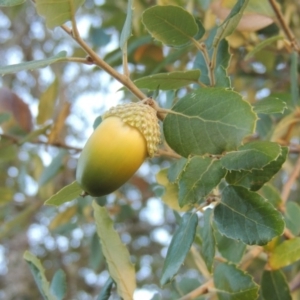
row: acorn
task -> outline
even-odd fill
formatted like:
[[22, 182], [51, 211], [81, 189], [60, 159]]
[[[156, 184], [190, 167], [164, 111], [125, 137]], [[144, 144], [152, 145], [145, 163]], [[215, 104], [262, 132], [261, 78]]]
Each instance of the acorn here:
[[79, 158], [76, 173], [76, 179], [86, 194], [96, 197], [103, 196], [111, 193], [116, 190], [129, 180], [139, 168], [147, 157], [153, 157], [157, 151], [157, 147], [160, 141], [160, 129], [155, 110], [147, 104], [139, 103], [128, 103], [130, 104], [119, 105], [108, 110], [102, 117], [102, 121], [90, 137], [83, 149]]

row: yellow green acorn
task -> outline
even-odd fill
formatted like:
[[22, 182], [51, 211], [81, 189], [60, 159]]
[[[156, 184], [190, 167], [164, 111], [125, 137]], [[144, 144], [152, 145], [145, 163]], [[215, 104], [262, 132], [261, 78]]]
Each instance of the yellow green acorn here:
[[106, 195], [116, 190], [131, 178], [139, 168], [147, 157], [153, 157], [157, 151], [157, 147], [160, 141], [160, 130], [155, 110], [148, 105], [141, 103], [128, 103], [130, 104], [119, 105], [108, 110], [102, 117], [102, 122], [95, 130], [88, 140], [81, 153], [78, 162], [76, 173], [76, 179], [86, 193], [96, 197]]

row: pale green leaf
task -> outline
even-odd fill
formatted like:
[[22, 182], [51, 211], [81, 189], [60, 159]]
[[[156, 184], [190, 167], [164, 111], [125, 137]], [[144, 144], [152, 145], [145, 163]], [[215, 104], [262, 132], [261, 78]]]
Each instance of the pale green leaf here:
[[138, 88], [152, 90], [160, 89], [161, 90], [167, 90], [178, 89], [193, 83], [197, 83], [200, 75], [200, 70], [191, 70], [189, 71], [177, 71], [170, 73], [161, 73], [144, 77], [136, 80], [134, 82]]
[[254, 104], [254, 111], [259, 114], [266, 114], [283, 113], [286, 108], [287, 110], [287, 104], [282, 99], [274, 97], [268, 97], [258, 101]]
[[27, 0], [0, 0], [0, 6], [8, 7], [13, 6], [19, 5], [24, 3]]
[[56, 101], [58, 94], [58, 84], [59, 86], [58, 78], [56, 78], [50, 85], [41, 95], [39, 101], [37, 120], [37, 124], [41, 125], [48, 121], [48, 120], [53, 118], [54, 109]]
[[282, 271], [280, 270], [271, 271], [267, 270], [264, 270], [261, 281], [261, 289], [262, 295], [264, 300], [290, 300], [292, 299], [287, 281]]
[[198, 223], [198, 219], [197, 214], [189, 213], [185, 213], [182, 217], [179, 226], [174, 234], [171, 242], [169, 246], [167, 254], [162, 271], [161, 277], [160, 281], [161, 285], [164, 285], [172, 280], [172, 279], [176, 274], [183, 263], [190, 248], [194, 240], [196, 232], [196, 228]]
[[46, 133], [48, 129], [50, 129], [52, 125], [50, 124], [49, 124], [35, 130], [31, 132], [20, 140], [19, 143], [19, 144], [23, 144], [27, 142], [35, 140], [35, 139], [41, 135], [45, 134]]
[[75, 181], [70, 184], [66, 186], [60, 190], [55, 194], [45, 201], [46, 206], [47, 205], [51, 205], [58, 206], [64, 203], [75, 199], [79, 197], [80, 196], [82, 192], [82, 188], [80, 186], [77, 182], [78, 181]]
[[202, 201], [204, 197], [208, 195], [220, 182], [222, 178], [226, 175], [226, 170], [222, 166], [220, 160], [213, 159], [208, 157], [203, 157], [193, 156], [187, 163], [184, 169], [180, 175], [179, 186], [179, 205], [182, 206], [187, 204], [191, 204], [196, 203]]
[[298, 237], [288, 240], [287, 240], [277, 246], [270, 255], [269, 262], [270, 267], [274, 270], [282, 268], [290, 265], [294, 263], [295, 262], [300, 260], [300, 238]]
[[250, 190], [255, 191], [259, 190], [264, 184], [271, 180], [274, 176], [281, 168], [286, 159], [288, 152], [288, 147], [281, 147], [281, 154], [278, 158], [267, 165], [260, 170], [244, 171], [232, 171], [227, 173], [226, 178], [227, 182], [233, 185], [238, 185], [243, 186], [250, 189]]
[[96, 221], [97, 232], [102, 246], [102, 250], [105, 258], [107, 262], [110, 275], [116, 284], [118, 293], [121, 298], [125, 300], [132, 300], [134, 291], [136, 287], [135, 272], [134, 267], [130, 260], [130, 255], [127, 248], [122, 242], [117, 232], [115, 231], [113, 222], [109, 216], [106, 207], [100, 207], [94, 200], [93, 204], [95, 221]]
[[223, 88], [201, 88], [190, 93], [178, 101], [172, 109], [172, 112], [168, 113], [164, 121], [163, 126], [165, 137], [170, 147], [182, 156], [187, 157], [190, 155], [221, 154], [225, 151], [229, 151], [236, 150], [241, 143], [244, 137], [254, 132], [257, 117], [249, 103], [243, 100], [241, 96], [237, 93]]
[[243, 187], [239, 186], [226, 186], [222, 192], [222, 200], [216, 208], [215, 207], [214, 217], [217, 227], [221, 234], [225, 235], [230, 238], [240, 240], [245, 243], [251, 245], [255, 244], [260, 245], [264, 245], [266, 244], [275, 237], [281, 235], [284, 229], [285, 224], [281, 215], [274, 207], [258, 194], [250, 191]]
[[37, 12], [46, 19], [46, 23], [47, 27], [52, 28], [59, 26], [72, 19], [74, 16], [78, 8], [83, 4], [85, 0], [35, 0]]
[[142, 17], [142, 21], [147, 29], [154, 38], [163, 43], [167, 45], [176, 47], [185, 45], [191, 42], [193, 38], [198, 32], [198, 26], [193, 16], [188, 12], [182, 8], [178, 6], [166, 5], [168, 6], [154, 6], [145, 10]]
[[295, 51], [294, 50], [291, 54], [291, 63], [290, 72], [291, 86], [291, 90], [292, 102], [296, 108], [297, 107], [300, 105], [299, 89], [298, 76], [298, 74], [299, 54]]
[[217, 294], [219, 300], [254, 300], [258, 298], [258, 294], [259, 286], [256, 284], [251, 276], [245, 272], [237, 268], [235, 265], [226, 263], [221, 263], [216, 266], [214, 273], [214, 282]]
[[50, 286], [45, 276], [45, 270], [40, 261], [38, 258], [28, 251], [26, 251], [23, 256], [30, 268], [32, 274], [38, 287], [40, 292], [45, 300], [57, 300], [55, 296], [51, 294], [50, 290]]
[[55, 296], [57, 300], [63, 300], [65, 296], [67, 290], [66, 279], [66, 275], [62, 269], [60, 269], [56, 271], [52, 279], [50, 287], [51, 293]]
[[132, 25], [133, 10], [134, 10], [133, 4], [133, 0], [128, 0], [127, 7], [127, 11], [125, 23], [122, 30], [120, 38], [120, 48], [123, 50], [125, 46], [126, 44], [127, 46], [127, 42], [131, 35]]
[[238, 148], [238, 151], [231, 152], [222, 157], [221, 160], [223, 167], [230, 171], [246, 171], [261, 170], [267, 165], [271, 162], [276, 160], [281, 154], [281, 148], [279, 144], [273, 142], [265, 141], [254, 141], [246, 144]]
[[40, 60], [30, 61], [12, 65], [1, 67], [0, 68], [0, 75], [2, 75], [14, 73], [24, 70], [32, 70], [40, 68], [43, 68], [57, 62], [65, 60], [67, 52], [66, 51], [62, 51], [60, 52], [54, 56], [44, 59]]

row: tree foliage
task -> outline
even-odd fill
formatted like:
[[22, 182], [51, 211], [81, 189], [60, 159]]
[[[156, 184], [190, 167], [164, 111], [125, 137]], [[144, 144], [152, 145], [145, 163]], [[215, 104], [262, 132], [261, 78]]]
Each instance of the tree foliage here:
[[[0, 0], [0, 42], [5, 45], [0, 49], [0, 84], [0, 163], [1, 167], [0, 180], [0, 288], [5, 299], [27, 298], [36, 299], [37, 291], [46, 299], [217, 299], [297, 299], [299, 295], [299, 279], [300, 187], [297, 178], [300, 172], [299, 117], [299, 74], [300, 32], [298, 28], [300, 5], [294, 1], [256, 0], [158, 1], [98, 1], [84, 0], [48, 1]], [[96, 198], [84, 194], [75, 177], [77, 160], [87, 138], [101, 121], [101, 115], [108, 108], [120, 103], [141, 101], [152, 98], [161, 126], [162, 142], [155, 157], [144, 162], [142, 168], [123, 186], [112, 194]]]

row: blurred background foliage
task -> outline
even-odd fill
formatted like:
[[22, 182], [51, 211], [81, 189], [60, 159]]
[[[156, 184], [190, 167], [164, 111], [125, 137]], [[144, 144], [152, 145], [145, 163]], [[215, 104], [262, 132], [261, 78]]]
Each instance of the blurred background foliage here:
[[[0, 78], [0, 107], [2, 131], [0, 145], [0, 299], [41, 299], [23, 256], [24, 251], [28, 249], [40, 258], [50, 279], [59, 268], [66, 272], [68, 289], [66, 299], [95, 299], [109, 276], [95, 230], [90, 197], [81, 198], [63, 205], [58, 209], [43, 205], [44, 201], [63, 187], [73, 181], [79, 152], [92, 131], [95, 119], [109, 107], [125, 101], [137, 101], [129, 92], [119, 89], [123, 87], [97, 67], [73, 63], [57, 63], [45, 68], [8, 75]], [[147, 161], [127, 184], [111, 195], [96, 200], [100, 203], [106, 203], [122, 239], [129, 249], [136, 267], [140, 299], [151, 299], [156, 291], [160, 293], [163, 299], [176, 299], [199, 286], [203, 279], [197, 267], [198, 260], [197, 251], [192, 249], [175, 280], [162, 290], [159, 284], [159, 278], [169, 242], [176, 227], [177, 214], [160, 200], [165, 189], [156, 182], [155, 176], [160, 170], [170, 166], [174, 159], [161, 156]], [[280, 194], [288, 177], [292, 172], [299, 153], [299, 111], [294, 111], [291, 105], [290, 83], [290, 46], [285, 40], [278, 38], [261, 50], [254, 48], [261, 42], [271, 37], [281, 34], [279, 27], [272, 21], [273, 15], [269, 10], [262, 17], [271, 19], [257, 22], [250, 20], [228, 38], [232, 57], [228, 71], [235, 90], [239, 92], [252, 104], [265, 97], [277, 97], [284, 100], [288, 107], [283, 114], [261, 115], [257, 125], [256, 136], [261, 139], [272, 139], [290, 147], [289, 158], [270, 186], [263, 189], [263, 193]], [[208, 31], [220, 21], [220, 1], [206, 0], [135, 0], [134, 7], [133, 34], [128, 43], [128, 58], [131, 75], [133, 79], [160, 72], [191, 69], [197, 53], [191, 48], [169, 48], [152, 39], [141, 23], [141, 14], [147, 8], [156, 4], [164, 5], [168, 4], [181, 5], [202, 21]], [[59, 28], [52, 30], [46, 29], [44, 20], [37, 14], [33, 3], [27, 1], [22, 5], [0, 9], [0, 66], [26, 61], [44, 59], [63, 50], [75, 57], [85, 57], [85, 53]], [[77, 13], [78, 27], [81, 35], [104, 60], [118, 70], [122, 71], [122, 53], [119, 47], [119, 37], [126, 17], [127, 1], [86, 0]], [[281, 0], [281, 4], [286, 20], [296, 37], [300, 39], [300, 3], [292, 0]], [[160, 92], [157, 99], [163, 107], [169, 107], [189, 90], [184, 88], [177, 91]], [[261, 267], [264, 258], [257, 257], [248, 270], [257, 280], [260, 276], [257, 270]], [[289, 199], [299, 204], [299, 182], [295, 181], [289, 192]], [[286, 272], [288, 279], [292, 279], [299, 268], [299, 262]], [[268, 22], [261, 28], [252, 27], [262, 21]], [[223, 1], [223, 8], [231, 2]]]

